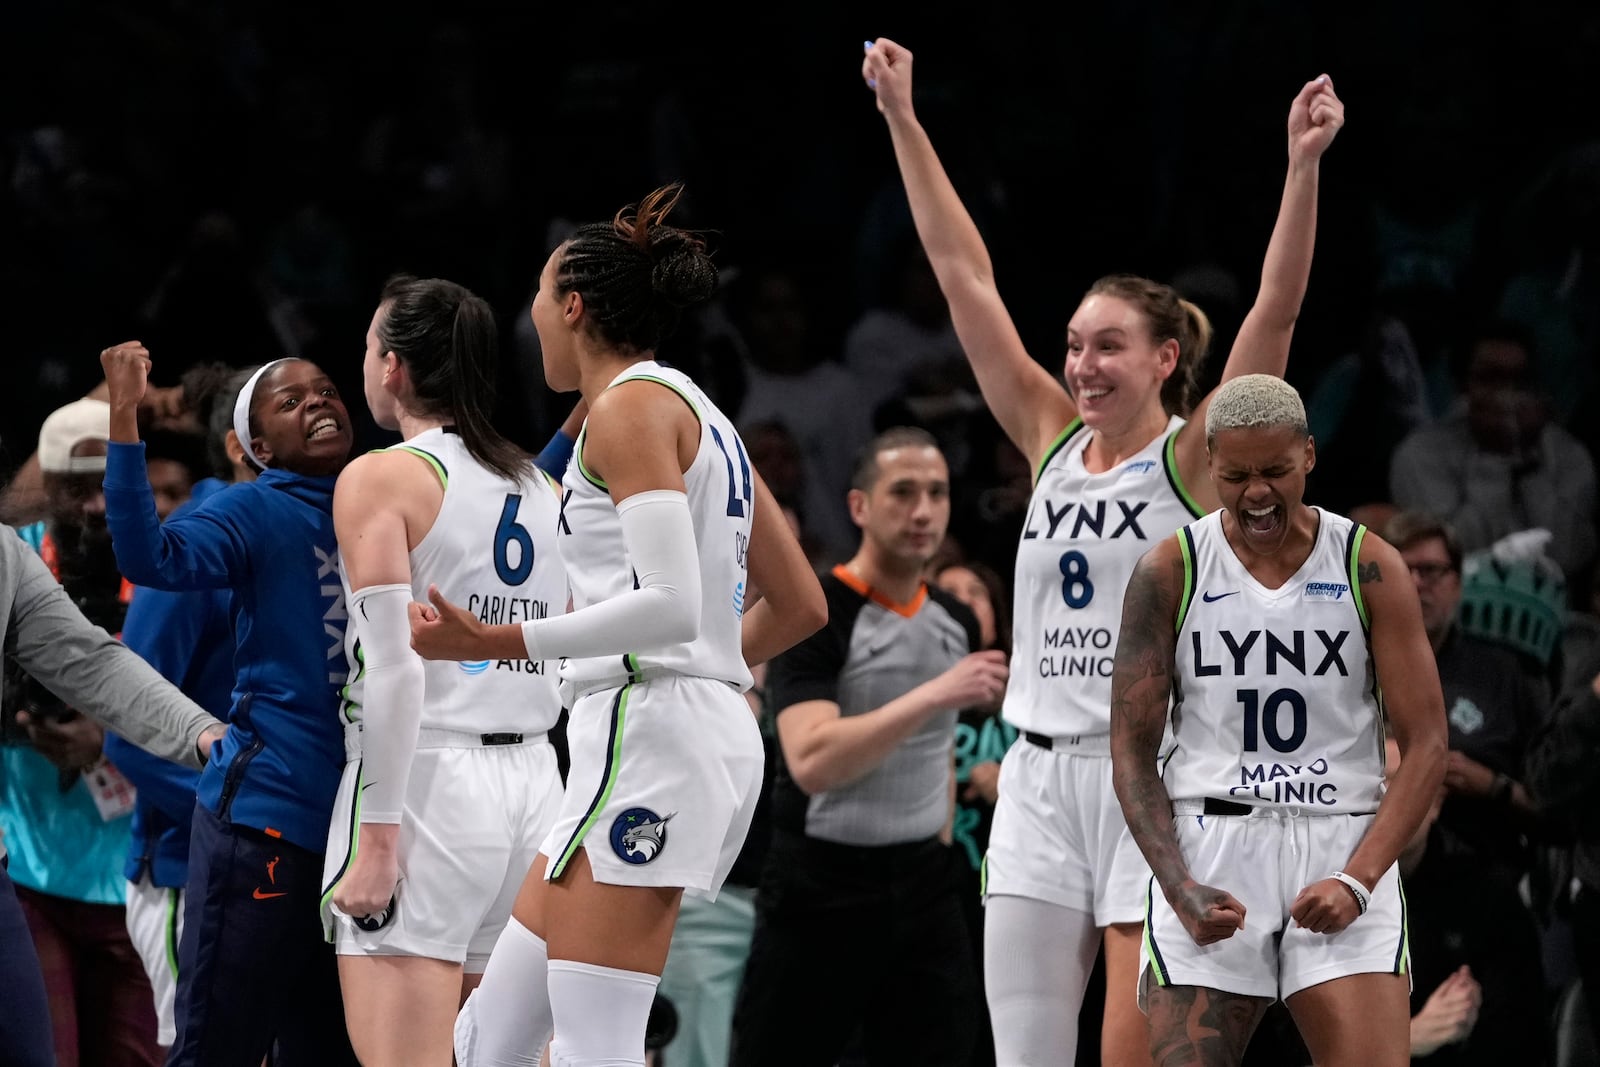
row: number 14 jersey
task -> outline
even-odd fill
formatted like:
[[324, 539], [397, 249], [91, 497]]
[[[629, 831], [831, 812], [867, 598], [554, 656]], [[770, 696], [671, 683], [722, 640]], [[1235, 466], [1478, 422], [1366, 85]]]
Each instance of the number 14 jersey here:
[[[702, 604], [700, 634], [689, 642], [625, 654], [567, 659], [560, 668], [563, 685], [577, 687], [602, 683], [620, 684], [661, 671], [725, 681], [743, 691], [753, 684], [742, 654], [741, 630], [753, 509], [752, 469], [747, 452], [731, 422], [684, 373], [652, 361], [640, 361], [617, 375], [608, 388], [630, 381], [647, 381], [673, 392], [693, 411], [700, 425], [699, 449], [684, 476], [699, 560]], [[605, 482], [583, 465], [584, 435], [581, 431], [563, 481], [562, 519], [558, 527], [558, 542], [571, 584], [574, 611], [634, 589], [634, 573], [623, 543], [621, 522]]]
[[1315, 508], [1320, 520], [1311, 552], [1297, 572], [1275, 590], [1263, 586], [1246, 570], [1227, 541], [1220, 510], [1182, 529], [1177, 536], [1185, 562], [1185, 587], [1177, 621], [1176, 674], [1178, 692], [1172, 709], [1172, 731], [1176, 746], [1163, 775], [1172, 799], [1218, 798], [1258, 806], [1292, 806], [1317, 814], [1374, 812], [1382, 793], [1384, 754], [1382, 719], [1368, 639], [1368, 623], [1355, 566], [1365, 529], [1343, 517]]
[[1163, 434], [1107, 472], [1090, 473], [1084, 465], [1084, 452], [1093, 434], [1078, 418], [1071, 422], [1041, 460], [1016, 558], [1011, 671], [1001, 717], [1017, 728], [1057, 738], [1108, 736], [1112, 666], [1120, 629], [1124, 592], [1137, 562], [1148, 549], [1202, 513], [1182, 486], [1172, 450], [1183, 420], [1174, 415]]

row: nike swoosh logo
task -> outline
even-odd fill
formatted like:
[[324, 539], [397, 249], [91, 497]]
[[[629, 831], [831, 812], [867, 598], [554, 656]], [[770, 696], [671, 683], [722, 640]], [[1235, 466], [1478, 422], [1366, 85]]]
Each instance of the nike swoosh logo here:
[[253, 892], [254, 899], [262, 900], [285, 896], [288, 892], [263, 892], [258, 886]]
[[1214, 602], [1225, 598], [1229, 596], [1236, 595], [1239, 591], [1235, 590], [1226, 593], [1218, 594], [1214, 596], [1208, 592], [1203, 594], [1203, 600], [1208, 603]]

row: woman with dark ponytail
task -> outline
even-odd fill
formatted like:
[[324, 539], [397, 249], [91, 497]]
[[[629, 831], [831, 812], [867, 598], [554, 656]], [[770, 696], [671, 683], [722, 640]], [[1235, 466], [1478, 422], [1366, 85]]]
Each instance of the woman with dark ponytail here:
[[403, 443], [356, 458], [341, 474], [332, 501], [349, 621], [345, 642], [352, 671], [342, 701], [347, 761], [329, 834], [322, 893], [324, 928], [337, 947], [345, 1014], [352, 1043], [363, 1064], [450, 1063], [454, 1020], [510, 915], [512, 901], [557, 812], [562, 791], [557, 758], [548, 736], [561, 712], [554, 661], [525, 654], [459, 663], [425, 662], [410, 648], [407, 606], [434, 588], [471, 605], [485, 619], [513, 621], [562, 614], [567, 604], [566, 574], [554, 541], [560, 516], [560, 487], [492, 426], [499, 332], [489, 305], [455, 282], [399, 276], [387, 282], [367, 334], [363, 373], [365, 398], [378, 425], [401, 433]]
[[681, 190], [674, 186], [655, 191], [633, 212], [580, 228], [548, 257], [532, 307], [548, 384], [559, 391], [579, 390], [590, 411], [566, 474], [558, 539], [574, 597], [571, 614], [498, 625], [480, 610], [463, 611], [437, 590], [428, 591], [433, 606], [413, 608], [411, 643], [426, 658], [449, 660], [561, 658], [562, 693], [569, 697], [570, 772], [561, 812], [530, 871], [483, 979], [456, 1022], [456, 1056], [461, 1067], [535, 1062], [553, 1028], [552, 1061], [568, 1065], [643, 1064], [646, 1025], [684, 889], [715, 896], [740, 849], [759, 793], [764, 755], [758, 728], [741, 693], [751, 686], [750, 669], [820, 628], [827, 612], [819, 582], [729, 419], [681, 372], [655, 362], [654, 351], [684, 310], [712, 295], [717, 274], [700, 236], [663, 223]]
[[[1004, 758], [985, 866], [985, 986], [999, 1067], [1075, 1061], [1080, 1007], [1102, 942], [1107, 988], [1099, 1059], [1118, 1066], [1150, 1062], [1149, 1035], [1135, 996], [1148, 870], [1113, 793], [1109, 742], [1111, 661], [1120, 631], [1123, 592], [1136, 563], [1148, 547], [1221, 504], [1208, 472], [1204, 422], [1210, 399], [1192, 395], [1212, 331], [1203, 313], [1167, 285], [1128, 275], [1102, 277], [1084, 296], [1068, 322], [1063, 374], [1058, 378], [1026, 351], [998, 291], [989, 253], [913, 111], [911, 52], [891, 40], [868, 41], [862, 75], [887, 123], [914, 220], [987, 405], [1035, 473], [1032, 499], [1015, 565], [1013, 660], [1001, 717], [1024, 735]], [[1243, 322], [1221, 376], [1224, 381], [1255, 371], [1282, 377], [1313, 256], [1320, 158], [1343, 123], [1343, 107], [1326, 75], [1304, 85], [1292, 103], [1288, 123], [1288, 175], [1255, 302]], [[1262, 522], [1286, 522], [1281, 508]]]

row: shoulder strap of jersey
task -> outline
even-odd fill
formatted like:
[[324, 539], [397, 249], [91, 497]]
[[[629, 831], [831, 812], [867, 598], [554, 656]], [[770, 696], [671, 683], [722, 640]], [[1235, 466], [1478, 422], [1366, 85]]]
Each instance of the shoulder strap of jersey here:
[[1081, 416], [1075, 416], [1045, 450], [1034, 471], [1033, 483], [1037, 485], [1049, 463], [1065, 448], [1072, 439], [1085, 425]]
[[1181, 632], [1191, 603], [1196, 583], [1197, 556], [1192, 524], [1180, 528], [1177, 539], [1184, 566], [1183, 586], [1175, 620], [1175, 632]]
[[400, 444], [385, 448], [372, 450], [376, 452], [405, 452], [418, 457], [428, 464], [440, 481], [443, 488], [448, 488], [448, 470], [444, 463], [432, 453], [408, 444]]
[[1352, 595], [1364, 633], [1370, 637], [1370, 620], [1368, 610], [1361, 592], [1359, 569], [1359, 561], [1360, 551], [1368, 528], [1359, 523], [1351, 522], [1349, 532], [1346, 539], [1345, 552], [1346, 569]]
[[1162, 451], [1163, 461], [1163, 468], [1170, 486], [1179, 499], [1195, 518], [1205, 517], [1205, 511], [1193, 498], [1187, 490], [1183, 482], [1176, 458], [1176, 448], [1177, 438], [1183, 427], [1179, 426], [1170, 431]]

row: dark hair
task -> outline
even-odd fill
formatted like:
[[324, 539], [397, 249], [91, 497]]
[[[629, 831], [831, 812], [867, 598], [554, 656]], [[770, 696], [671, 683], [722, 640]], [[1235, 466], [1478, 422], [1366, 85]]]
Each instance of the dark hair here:
[[[233, 411], [240, 393], [252, 374], [259, 370], [259, 365], [252, 365], [231, 372], [212, 393], [211, 402], [204, 421], [206, 455], [215, 476], [230, 483], [235, 480], [234, 468], [226, 447], [226, 435], [233, 430]], [[251, 443], [247, 441], [240, 444], [248, 451]]]
[[879, 476], [878, 458], [884, 451], [904, 447], [925, 447], [941, 450], [937, 440], [931, 433], [921, 428], [909, 426], [897, 426], [880, 432], [858, 451], [853, 465], [850, 485], [853, 490], [870, 491]]
[[1011, 649], [1011, 623], [1008, 591], [1005, 582], [993, 568], [980, 561], [957, 557], [941, 564], [934, 574], [935, 583], [945, 571], [957, 568], [969, 570], [983, 583], [989, 595], [995, 622], [995, 641], [991, 647], [1010, 653]]
[[205, 476], [210, 465], [208, 452], [201, 437], [192, 433], [163, 429], [152, 429], [142, 435], [148, 460], [167, 460], [179, 463], [189, 471], [191, 483]]
[[575, 291], [582, 295], [588, 327], [603, 341], [628, 353], [652, 352], [677, 327], [682, 311], [708, 299], [717, 289], [717, 271], [706, 250], [703, 236], [661, 223], [682, 196], [683, 185], [676, 183], [651, 191], [631, 216], [626, 207], [609, 222], [580, 226], [562, 246], [556, 268], [557, 294]]
[[493, 428], [491, 420], [495, 404], [498, 355], [498, 327], [488, 303], [465, 288], [444, 279], [421, 279], [402, 274], [391, 277], [383, 288], [381, 302], [386, 308], [375, 331], [383, 352], [392, 352], [406, 365], [420, 414], [451, 420], [470, 454], [484, 466], [509, 479], [521, 479], [531, 474], [531, 457]]
[[1464, 384], [1469, 383], [1478, 346], [1485, 342], [1503, 342], [1512, 344], [1521, 349], [1525, 358], [1524, 366], [1519, 376], [1523, 382], [1533, 382], [1537, 377], [1538, 354], [1534, 335], [1531, 329], [1516, 321], [1502, 318], [1492, 318], [1478, 324], [1468, 335], [1467, 344], [1462, 347], [1458, 372], [1460, 381]]
[[1423, 542], [1437, 538], [1443, 541], [1453, 570], [1460, 574], [1463, 561], [1463, 548], [1453, 528], [1446, 522], [1430, 514], [1417, 511], [1401, 511], [1392, 516], [1385, 525], [1381, 536], [1397, 549], [1403, 551]]
[[1184, 298], [1171, 286], [1132, 274], [1115, 274], [1102, 277], [1093, 284], [1085, 295], [1107, 295], [1121, 299], [1135, 306], [1145, 317], [1153, 340], [1158, 345], [1168, 340], [1176, 340], [1179, 348], [1177, 364], [1172, 374], [1163, 384], [1161, 394], [1163, 406], [1169, 414], [1186, 415], [1192, 410], [1197, 397], [1200, 370], [1208, 353], [1213, 331], [1210, 320], [1198, 306]]

